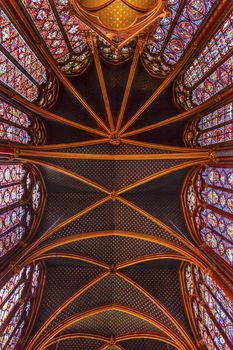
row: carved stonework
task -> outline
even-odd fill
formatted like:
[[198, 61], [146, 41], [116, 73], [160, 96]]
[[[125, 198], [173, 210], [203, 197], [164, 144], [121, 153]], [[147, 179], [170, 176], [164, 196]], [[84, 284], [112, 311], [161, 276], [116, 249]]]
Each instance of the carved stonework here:
[[149, 32], [152, 24], [154, 25], [157, 20], [166, 15], [165, 8], [167, 1], [161, 0], [130, 0], [123, 0], [100, 0], [96, 1], [80, 0], [69, 0], [69, 14], [73, 14], [76, 16], [90, 28], [92, 29], [112, 45], [118, 48], [123, 47], [130, 40], [138, 34], [141, 33]]

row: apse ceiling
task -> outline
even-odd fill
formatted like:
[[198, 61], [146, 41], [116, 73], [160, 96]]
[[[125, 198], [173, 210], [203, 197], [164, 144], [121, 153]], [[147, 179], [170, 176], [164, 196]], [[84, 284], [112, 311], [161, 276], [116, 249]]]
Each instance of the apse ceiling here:
[[[55, 101], [49, 109], [44, 109], [14, 93], [13, 100], [39, 116], [44, 122], [47, 138], [45, 144], [38, 146], [12, 146], [15, 158], [24, 161], [29, 161], [38, 167], [44, 180], [47, 192], [47, 200], [43, 216], [32, 242], [28, 243], [13, 262], [13, 266], [23, 266], [35, 261], [40, 262], [45, 272], [42, 297], [39, 301], [38, 312], [28, 340], [21, 342], [22, 349], [76, 350], [151, 350], [196, 349], [196, 342], [189, 323], [182, 297], [182, 289], [180, 285], [180, 269], [183, 261], [199, 264], [204, 255], [188, 232], [183, 215], [180, 195], [186, 177], [192, 167], [208, 164], [215, 155], [208, 149], [195, 149], [186, 147], [183, 141], [183, 133], [187, 120], [198, 112], [206, 111], [216, 100], [210, 99], [200, 107], [185, 111], [176, 103], [173, 81], [187, 65], [188, 61], [207, 34], [216, 17], [221, 11], [221, 1], [217, 1], [216, 14], [211, 15], [195, 36], [195, 43], [189, 46], [184, 55], [174, 69], [164, 78], [149, 73], [148, 67], [142, 58], [146, 53], [145, 45], [147, 41], [145, 23], [155, 30], [158, 20], [167, 15], [166, 1], [98, 1], [71, 1], [72, 9], [84, 21], [80, 24], [85, 40], [87, 61], [78, 74], [65, 75], [50, 54], [42, 39], [37, 36], [28, 15], [22, 11], [22, 3], [27, 5], [31, 1], [17, 1], [9, 0], [10, 8], [3, 0], [3, 7], [35, 41], [36, 49], [47, 63], [51, 75], [56, 75]], [[103, 55], [100, 37], [96, 34], [104, 33], [105, 39], [113, 44], [111, 60]], [[120, 13], [120, 20], [111, 24], [111, 17], [108, 11]], [[130, 29], [126, 35], [123, 24], [126, 10]], [[2, 95], [9, 100], [13, 98], [5, 86], [1, 88]], [[125, 57], [121, 48], [127, 44], [130, 49]], [[141, 34], [127, 40], [134, 31]], [[60, 1], [50, 1], [51, 7]], [[113, 36], [114, 29], [118, 38]], [[89, 32], [88, 25], [93, 29]]]

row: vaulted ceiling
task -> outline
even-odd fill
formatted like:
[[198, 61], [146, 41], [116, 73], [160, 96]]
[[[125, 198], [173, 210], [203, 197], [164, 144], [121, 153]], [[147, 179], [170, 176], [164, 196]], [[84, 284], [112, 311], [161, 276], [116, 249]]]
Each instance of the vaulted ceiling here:
[[[64, 75], [49, 54], [43, 43], [34, 43], [50, 70], [59, 79], [56, 100], [51, 108], [45, 110], [15, 94], [13, 98], [5, 85], [0, 90], [5, 99], [12, 99], [40, 116], [44, 123], [47, 137], [45, 144], [40, 146], [13, 146], [15, 157], [22, 161], [30, 161], [38, 167], [44, 180], [47, 192], [46, 206], [39, 226], [31, 242], [19, 250], [12, 263], [22, 266], [38, 260], [45, 272], [42, 296], [38, 302], [38, 310], [28, 339], [20, 345], [23, 349], [76, 350], [148, 350], [197, 349], [197, 343], [189, 323], [183, 299], [183, 293], [180, 281], [180, 271], [183, 260], [207, 267], [206, 257], [189, 234], [182, 211], [181, 192], [187, 175], [192, 167], [212, 162], [213, 155], [207, 148], [192, 149], [185, 146], [183, 139], [183, 132], [188, 119], [220, 102], [213, 99], [206, 104], [186, 113], [176, 102], [173, 81], [194, 53], [193, 44], [188, 47], [185, 56], [165, 79], [149, 74], [142, 59], [147, 36], [135, 37], [132, 51], [128, 58], [117, 64], [104, 58], [97, 46], [94, 32], [87, 36], [86, 22], [83, 30], [86, 34], [86, 44], [90, 46], [90, 59], [79, 75]], [[8, 10], [26, 32], [23, 11], [17, 14], [20, 1], [10, 0]], [[198, 42], [207, 38], [213, 12], [194, 39]], [[139, 7], [144, 2], [121, 1], [128, 6]], [[28, 35], [34, 30], [31, 25], [27, 30]], [[9, 263], [3, 265], [9, 273]], [[216, 10], [222, 1], [216, 1]], [[139, 130], [151, 125], [147, 130]]]

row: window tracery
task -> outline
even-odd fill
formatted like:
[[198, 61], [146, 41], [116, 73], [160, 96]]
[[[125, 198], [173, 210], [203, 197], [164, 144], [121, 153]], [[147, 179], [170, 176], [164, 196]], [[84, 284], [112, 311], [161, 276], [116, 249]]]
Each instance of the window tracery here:
[[178, 79], [175, 88], [177, 103], [186, 109], [189, 109], [201, 104], [228, 87], [233, 83], [233, 78], [232, 74], [233, 68], [233, 62], [232, 49], [233, 45], [232, 41], [233, 19], [233, 13], [230, 13], [223, 23], [199, 54], [189, 66], [186, 70]]
[[233, 103], [231, 102], [217, 109], [210, 113], [208, 113], [203, 116], [199, 116], [192, 121], [188, 123], [184, 133], [184, 141], [187, 146], [196, 147], [209, 147], [212, 145], [225, 145], [231, 143], [233, 140], [233, 123], [232, 125], [233, 117]]
[[161, 20], [154, 34], [145, 47], [143, 54], [143, 62], [150, 73], [156, 76], [161, 77], [165, 76], [172, 70], [174, 65], [178, 62], [183, 55], [191, 41], [194, 39], [198, 31], [206, 20], [216, 3], [216, 0], [203, 0], [199, 1], [193, 0], [184, 1], [180, 0], [169, 0], [167, 7], [169, 14], [168, 16]]
[[38, 84], [44, 84], [47, 80], [47, 74], [45, 68], [27, 44], [5, 13], [0, 8], [1, 37], [1, 44], [11, 55], [32, 77]]
[[23, 144], [29, 144], [36, 145], [43, 144], [46, 138], [45, 131], [44, 127], [40, 120], [35, 116], [30, 116], [12, 105], [0, 99], [0, 141], [7, 142]]
[[70, 74], [79, 74], [85, 69], [89, 61], [90, 52], [86, 46], [81, 33], [78, 19], [74, 16], [69, 15], [68, 11], [68, 0], [55, 0], [51, 1], [45, 0], [21, 0], [22, 5], [26, 11], [33, 25], [43, 39], [51, 54], [65, 73]]
[[231, 166], [225, 165], [217, 166], [213, 165], [206, 167], [201, 167], [190, 174], [186, 180], [183, 192], [183, 204], [184, 212], [187, 222], [192, 234], [197, 241], [207, 246], [214, 255], [233, 267], [233, 170]]
[[1, 350], [11, 350], [15, 349], [22, 333], [30, 320], [29, 316], [31, 312], [39, 292], [39, 281], [41, 281], [43, 277], [42, 267], [38, 264], [34, 265], [29, 265], [23, 268], [9, 279], [0, 290], [0, 324], [2, 331], [0, 337]]
[[30, 102], [38, 100], [39, 96], [39, 90], [36, 85], [11, 62], [1, 51], [0, 54], [0, 64], [1, 68], [0, 73], [0, 81], [19, 94], [23, 97], [30, 101]]
[[26, 239], [37, 226], [44, 206], [45, 196], [44, 186], [41, 178], [36, 168], [30, 164], [14, 162], [2, 162], [0, 164], [0, 258], [4, 257], [24, 239]]
[[[4, 10], [0, 7], [0, 26], [1, 30], [0, 37], [0, 82], [20, 95], [31, 102], [35, 102], [44, 107], [50, 107], [54, 102], [57, 89], [57, 83], [54, 77], [49, 75], [44, 65], [33, 51], [29, 44], [19, 32], [16, 27], [12, 22], [10, 18]], [[42, 95], [48, 95], [45, 97]]]
[[226, 295], [222, 289], [215, 283], [211, 277], [207, 275], [198, 267], [187, 264], [183, 266], [183, 272], [182, 270], [183, 278], [182, 283], [184, 287], [186, 303], [187, 309], [194, 328], [197, 332], [208, 350], [229, 350], [232, 348], [233, 340], [232, 333], [233, 321], [232, 302]]

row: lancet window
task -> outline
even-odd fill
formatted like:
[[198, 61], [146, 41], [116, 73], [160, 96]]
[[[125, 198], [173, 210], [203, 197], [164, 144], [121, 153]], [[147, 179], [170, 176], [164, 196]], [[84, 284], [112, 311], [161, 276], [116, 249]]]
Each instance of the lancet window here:
[[169, 14], [161, 20], [155, 32], [145, 47], [143, 54], [143, 62], [151, 74], [162, 77], [167, 75], [172, 70], [174, 65], [180, 60], [190, 43], [195, 37], [199, 30], [205, 22], [217, 3], [216, 0], [190, 0], [186, 1], [178, 0], [168, 0], [167, 10]]
[[184, 135], [184, 140], [187, 146], [196, 147], [209, 147], [212, 145], [222, 145], [231, 144], [233, 140], [233, 103], [231, 102], [213, 111], [202, 116], [199, 116], [192, 121], [187, 124]]
[[68, 0], [54, 0], [50, 1], [46, 0], [21, 0], [21, 2], [23, 9], [27, 13], [28, 17], [35, 29], [43, 39], [48, 49], [63, 71], [68, 74], [77, 74], [83, 71], [83, 70], [87, 65], [89, 61], [89, 57], [90, 53], [82, 36], [78, 19], [74, 16], [69, 15], [68, 10]]
[[7, 87], [31, 102], [35, 102], [44, 107], [50, 107], [54, 102], [57, 88], [55, 80], [47, 71], [44, 65], [34, 52], [29, 43], [25, 38], [23, 34], [19, 32], [15, 24], [13, 24], [10, 18], [4, 9], [0, 7], [0, 77], [0, 82]]
[[28, 239], [29, 235], [36, 230], [43, 210], [45, 199], [45, 189], [40, 175], [35, 167], [30, 164], [16, 162], [2, 161], [0, 164], [0, 260], [4, 257], [19, 244]]
[[0, 142], [6, 142], [24, 144], [29, 144], [36, 145], [43, 144], [46, 138], [45, 131], [43, 125], [39, 119], [35, 116], [30, 116], [12, 105], [0, 99]]
[[189, 65], [184, 74], [179, 77], [175, 88], [177, 95], [177, 102], [186, 109], [192, 108], [203, 103], [215, 95], [232, 85], [233, 81], [233, 59], [232, 52], [233, 44], [232, 40], [233, 22], [233, 13], [230, 13], [219, 28], [205, 46], [194, 61]]
[[187, 264], [183, 267], [182, 276], [183, 280], [182, 282], [184, 290], [186, 305], [191, 322], [194, 329], [197, 333], [199, 339], [203, 341], [208, 350], [231, 350], [233, 343], [232, 333], [233, 315], [232, 301], [227, 297], [225, 293], [214, 281], [211, 277], [206, 274], [198, 267]]
[[40, 264], [29, 265], [23, 268], [17, 273], [10, 278], [0, 290], [0, 328], [1, 326], [0, 342], [2, 350], [12, 350], [16, 348], [23, 332], [26, 328], [31, 320], [31, 316], [35, 311], [35, 301], [38, 296], [39, 290], [39, 283], [43, 277], [43, 272]]
[[189, 227], [194, 238], [216, 257], [223, 262], [233, 266], [233, 167], [226, 165], [216, 166], [216, 165], [206, 167], [202, 167], [192, 172], [186, 180], [183, 192], [183, 204], [185, 216]]

